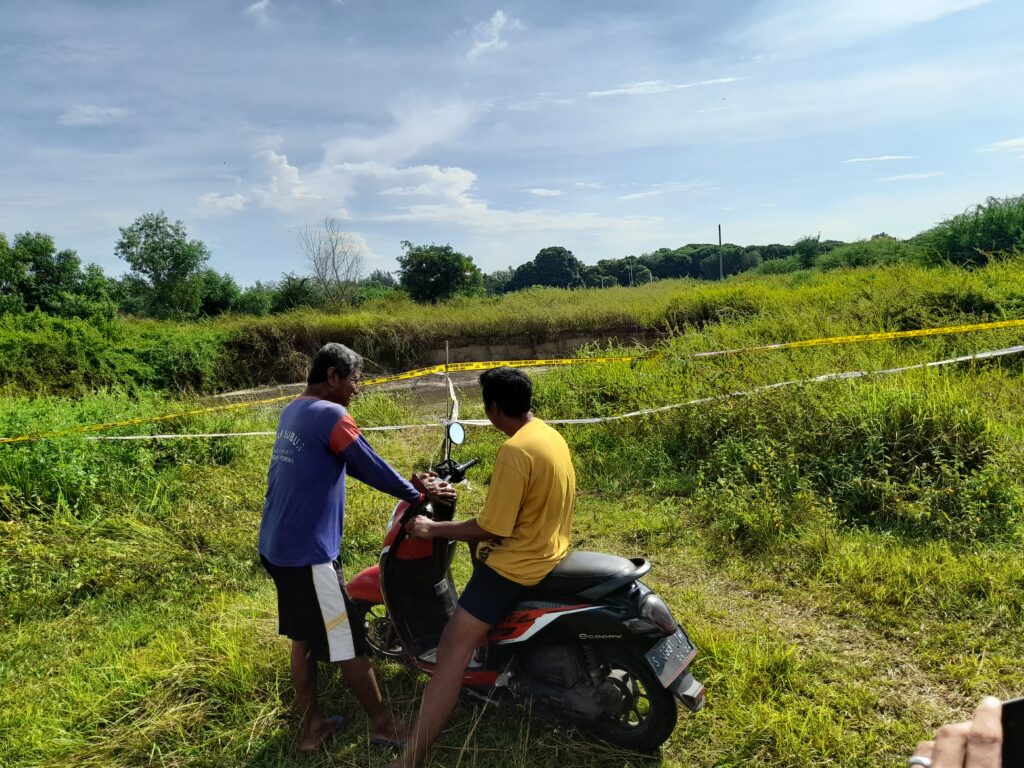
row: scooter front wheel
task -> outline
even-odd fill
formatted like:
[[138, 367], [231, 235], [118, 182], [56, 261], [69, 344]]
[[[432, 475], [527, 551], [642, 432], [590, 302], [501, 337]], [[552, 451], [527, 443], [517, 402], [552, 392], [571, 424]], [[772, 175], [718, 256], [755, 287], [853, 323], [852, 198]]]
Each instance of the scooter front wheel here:
[[384, 658], [399, 659], [405, 655], [395, 627], [388, 614], [386, 607], [380, 604], [364, 604], [364, 625], [367, 643], [374, 655]]
[[658, 749], [670, 736], [677, 722], [677, 707], [672, 693], [663, 687], [640, 649], [628, 646], [607, 645], [600, 649], [605, 680], [600, 684], [612, 701], [610, 715], [588, 726], [587, 730], [594, 738], [625, 749], [640, 752], [650, 752]]

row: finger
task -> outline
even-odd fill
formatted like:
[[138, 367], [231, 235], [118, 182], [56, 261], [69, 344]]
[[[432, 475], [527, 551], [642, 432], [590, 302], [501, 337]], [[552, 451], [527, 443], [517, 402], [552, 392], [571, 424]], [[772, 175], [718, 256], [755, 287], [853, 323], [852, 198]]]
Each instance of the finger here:
[[932, 757], [935, 741], [921, 741], [917, 746], [914, 752], [914, 756], [918, 756], [928, 758]]
[[932, 754], [932, 768], [963, 768], [966, 755], [967, 743], [967, 735], [972, 725], [968, 721], [954, 724], [948, 724], [941, 726], [937, 732]]
[[924, 741], [919, 742], [910, 760], [915, 762], [909, 763], [912, 765], [920, 765], [914, 758], [922, 758], [930, 764], [932, 754], [934, 745], [934, 741]]
[[967, 736], [967, 755], [966, 768], [999, 768], [1001, 760], [1001, 747], [1003, 735], [1001, 720], [1001, 702], [993, 697], [985, 697], [979, 705]]

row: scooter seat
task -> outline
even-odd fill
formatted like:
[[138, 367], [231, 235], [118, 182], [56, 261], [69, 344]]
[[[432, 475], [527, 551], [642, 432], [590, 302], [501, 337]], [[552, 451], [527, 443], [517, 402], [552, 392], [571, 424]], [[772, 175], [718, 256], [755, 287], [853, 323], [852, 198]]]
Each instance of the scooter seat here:
[[605, 553], [581, 551], [575, 551], [569, 553], [535, 588], [542, 591], [575, 595], [588, 599], [598, 599], [620, 587], [631, 583], [650, 571], [651, 565], [641, 558], [629, 559]]

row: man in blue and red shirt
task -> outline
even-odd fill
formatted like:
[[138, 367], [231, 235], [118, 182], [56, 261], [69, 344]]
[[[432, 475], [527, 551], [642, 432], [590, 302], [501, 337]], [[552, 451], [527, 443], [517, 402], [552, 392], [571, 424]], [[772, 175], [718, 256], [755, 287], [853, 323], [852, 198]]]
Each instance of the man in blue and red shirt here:
[[[314, 358], [305, 392], [282, 410], [269, 469], [267, 493], [259, 535], [260, 560], [274, 579], [278, 595], [279, 633], [291, 638], [291, 668], [301, 720], [300, 751], [317, 750], [342, 723], [342, 717], [324, 717], [317, 704], [317, 661], [338, 662], [345, 679], [369, 716], [371, 739], [381, 743], [401, 742], [406, 736], [406, 726], [395, 719], [383, 700], [368, 659], [362, 623], [350, 608], [338, 561], [344, 522], [345, 482], [347, 474], [401, 500], [419, 503], [424, 497], [370, 447], [346, 409], [358, 388], [363, 358], [342, 344], [325, 344]], [[427, 479], [431, 493], [444, 499], [455, 495], [452, 487]]]

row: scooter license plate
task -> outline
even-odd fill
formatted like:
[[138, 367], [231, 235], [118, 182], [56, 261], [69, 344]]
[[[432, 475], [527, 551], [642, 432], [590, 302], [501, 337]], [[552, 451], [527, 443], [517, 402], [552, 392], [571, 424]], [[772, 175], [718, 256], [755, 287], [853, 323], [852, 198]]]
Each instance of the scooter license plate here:
[[682, 628], [678, 628], [674, 634], [664, 639], [646, 654], [648, 662], [663, 686], [668, 687], [671, 683], [687, 666], [695, 653], [695, 648]]

